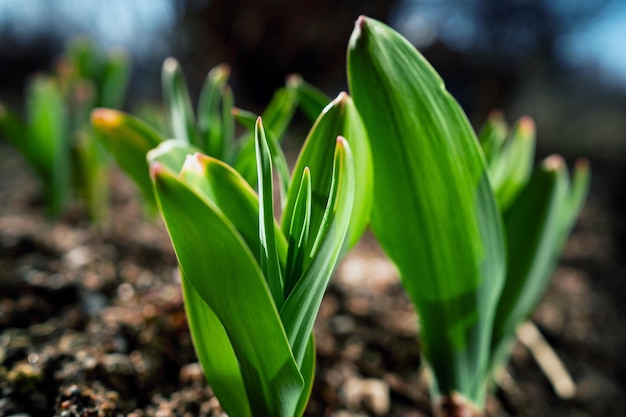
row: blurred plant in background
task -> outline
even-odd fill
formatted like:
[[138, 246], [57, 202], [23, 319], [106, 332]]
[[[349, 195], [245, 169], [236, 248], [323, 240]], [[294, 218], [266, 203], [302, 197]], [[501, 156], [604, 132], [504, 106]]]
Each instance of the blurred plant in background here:
[[100, 106], [119, 108], [124, 101], [130, 73], [130, 63], [124, 52], [103, 52], [86, 38], [78, 38], [69, 43], [63, 56], [58, 60], [52, 74], [35, 74], [28, 84], [25, 93], [25, 116], [21, 117], [19, 113], [8, 108], [0, 102], [0, 133], [22, 154], [40, 180], [48, 215], [57, 216], [67, 209], [75, 197], [83, 203], [91, 220], [102, 221], [106, 218], [108, 209], [108, 164], [106, 155], [94, 139], [89, 120], [91, 109]]

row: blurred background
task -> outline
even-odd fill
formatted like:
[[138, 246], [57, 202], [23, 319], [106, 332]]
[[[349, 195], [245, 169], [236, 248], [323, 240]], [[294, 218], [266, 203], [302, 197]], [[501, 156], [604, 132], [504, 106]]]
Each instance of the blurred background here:
[[[510, 122], [525, 114], [532, 116], [537, 122], [540, 156], [556, 150], [570, 159], [583, 155], [592, 158], [595, 173], [606, 174], [617, 184], [623, 184], [625, 176], [621, 160], [626, 151], [626, 2], [618, 0], [318, 0], [227, 0], [0, 0], [0, 96], [2, 100], [19, 102], [26, 80], [34, 71], [48, 71], [68, 40], [77, 35], [88, 35], [104, 48], [124, 48], [132, 56], [133, 74], [127, 108], [145, 100], [160, 101], [160, 70], [163, 59], [171, 55], [179, 59], [186, 73], [192, 95], [197, 95], [206, 72], [217, 63], [227, 62], [232, 68], [232, 82], [238, 106], [260, 111], [288, 74], [298, 73], [331, 96], [347, 88], [345, 73], [346, 44], [358, 14], [365, 14], [391, 24], [418, 47], [441, 75], [476, 127], [481, 125], [491, 110], [502, 109]], [[611, 188], [612, 199], [622, 200], [623, 188]]]

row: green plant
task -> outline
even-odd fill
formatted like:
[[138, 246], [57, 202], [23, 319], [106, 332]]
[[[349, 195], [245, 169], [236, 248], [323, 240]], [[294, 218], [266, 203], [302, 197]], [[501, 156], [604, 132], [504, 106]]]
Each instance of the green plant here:
[[[254, 150], [254, 130], [256, 114], [234, 107], [234, 97], [228, 82], [230, 68], [224, 64], [218, 65], [209, 71], [202, 86], [196, 115], [193, 110], [190, 96], [182, 69], [174, 58], [167, 58], [162, 65], [162, 91], [171, 131], [176, 139], [193, 146], [195, 150], [223, 161], [235, 167], [252, 186], [256, 184], [256, 162]], [[150, 122], [120, 111], [100, 107], [92, 112], [92, 124], [98, 138], [116, 160], [121, 168], [135, 182], [148, 206], [152, 211], [156, 207], [145, 156], [147, 152], [166, 139], [160, 132], [152, 127]], [[266, 128], [270, 150], [280, 179], [281, 195], [285, 196], [289, 177], [288, 165], [280, 148], [280, 141], [288, 126], [299, 102], [306, 114], [314, 120], [331, 100], [297, 76], [291, 76], [284, 87], [277, 90], [262, 115]], [[236, 138], [235, 120], [247, 128], [246, 133]], [[154, 118], [154, 111], [148, 110], [146, 114]]]
[[[284, 213], [282, 230], [273, 218], [273, 199], [272, 160], [266, 135], [260, 117], [256, 124], [255, 144], [258, 173], [258, 196], [237, 171], [217, 159], [197, 154], [187, 157], [178, 175], [180, 159], [174, 158], [163, 164], [169, 153], [157, 149], [149, 156], [157, 201], [179, 261], [187, 314], [196, 350], [208, 381], [226, 412], [232, 416], [301, 416], [310, 394], [315, 360], [312, 330], [314, 319], [333, 268], [340, 254], [348, 227], [354, 199], [354, 168], [350, 149], [345, 140], [319, 136], [318, 146], [334, 154], [331, 164], [317, 171], [304, 167], [301, 177], [293, 177], [288, 198], [294, 201], [293, 210]], [[313, 219], [321, 219], [316, 226]]]
[[[258, 195], [240, 173], [218, 158], [201, 154], [199, 146], [181, 139], [165, 140], [152, 128], [132, 116], [109, 109], [96, 109], [92, 115], [93, 124], [124, 170], [145, 190], [149, 162], [155, 191], [143, 195], [156, 199], [179, 260], [187, 315], [197, 354], [209, 382], [224, 409], [232, 416], [297, 416], [302, 414], [310, 393], [314, 367], [313, 322], [333, 268], [341, 252], [357, 242], [368, 223], [371, 204], [371, 158], [364, 126], [349, 95], [342, 93], [323, 108], [304, 144], [291, 176], [277, 175], [281, 184], [277, 193], [287, 193], [281, 200], [282, 216], [280, 226], [273, 219], [273, 174], [276, 158], [285, 161], [281, 149], [256, 117], [253, 138]], [[325, 97], [318, 94], [307, 105], [312, 112], [321, 107]], [[245, 126], [249, 126], [249, 112], [235, 110], [237, 117]], [[271, 105], [265, 113], [282, 113]], [[209, 120], [216, 120], [215, 115], [203, 114]], [[355, 171], [361, 180], [356, 184]], [[214, 106], [209, 112], [221, 111]]]
[[372, 19], [361, 17], [357, 22], [348, 47], [348, 78], [352, 95], [367, 129], [373, 156], [375, 197], [372, 213], [372, 228], [383, 249], [399, 269], [401, 279], [419, 314], [421, 346], [432, 374], [431, 390], [435, 415], [481, 415], [492, 369], [502, 360], [515, 329], [528, 315], [540, 296], [584, 199], [588, 185], [589, 171], [584, 163], [577, 164], [572, 185], [568, 184], [567, 170], [560, 156], [551, 156], [532, 171], [534, 131], [530, 119], [522, 119], [506, 142], [507, 130], [492, 118], [481, 136], [482, 148], [462, 109], [445, 89], [439, 76], [412, 45], [389, 27]]
[[33, 77], [26, 87], [26, 116], [25, 121], [0, 103], [0, 133], [21, 153], [40, 179], [49, 215], [58, 215], [68, 206], [74, 193], [83, 201], [92, 219], [101, 220], [106, 217], [108, 180], [107, 161], [97, 142], [93, 140], [89, 122], [89, 111], [96, 106], [120, 107], [125, 94], [129, 75], [129, 61], [123, 53], [113, 52], [106, 54], [98, 49], [86, 39], [78, 39], [69, 44], [64, 55], [57, 63], [55, 74], [48, 75], [38, 74]]

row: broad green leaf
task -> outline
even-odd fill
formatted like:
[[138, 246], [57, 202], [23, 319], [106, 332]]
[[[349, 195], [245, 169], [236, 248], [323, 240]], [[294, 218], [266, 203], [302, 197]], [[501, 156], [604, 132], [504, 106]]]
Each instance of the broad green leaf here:
[[171, 139], [163, 142], [158, 146], [147, 153], [146, 158], [150, 165], [154, 162], [158, 162], [165, 166], [172, 171], [176, 173], [180, 172], [188, 156], [201, 152], [198, 148], [185, 141], [176, 139]]
[[230, 115], [231, 109], [222, 108], [223, 92], [225, 87], [230, 73], [230, 69], [227, 65], [223, 64], [212, 69], [208, 74], [203, 85], [200, 95], [198, 107], [198, 131], [202, 142], [201, 147], [207, 155], [213, 156], [221, 160], [225, 160], [226, 149], [228, 144], [223, 134], [224, 130], [228, 128], [223, 123], [222, 112], [227, 111]]
[[257, 159], [257, 168], [259, 203], [259, 236], [261, 244], [261, 268], [266, 279], [275, 304], [278, 309], [283, 305], [284, 299], [283, 294], [284, 278], [277, 251], [274, 225], [273, 194], [273, 177], [272, 162], [268, 145], [261, 118], [258, 118], [255, 131], [255, 144]]
[[517, 122], [512, 131], [509, 139], [496, 151], [489, 166], [489, 172], [492, 185], [500, 210], [503, 212], [512, 204], [518, 194], [527, 182], [532, 172], [535, 146], [535, 129], [533, 120], [528, 117], [523, 117]]
[[[305, 264], [304, 272], [285, 301], [280, 313], [288, 339], [297, 362], [301, 367], [305, 356], [309, 336], [313, 328], [314, 321], [334, 267], [340, 255], [347, 232], [354, 201], [355, 178], [354, 171], [354, 162], [347, 141], [340, 137], [335, 148], [332, 182], [324, 215], [318, 229], [309, 229], [317, 234], [308, 238], [314, 242], [310, 255], [310, 261]], [[314, 178], [315, 172], [311, 171], [311, 177]]]
[[288, 79], [288, 84], [294, 86], [298, 94], [298, 99], [299, 105], [303, 112], [313, 121], [317, 120], [320, 114], [327, 105], [331, 102], [331, 98], [315, 87], [305, 81], [298, 75], [291, 75]]
[[238, 362], [227, 334], [219, 320], [215, 314], [193, 287], [188, 279], [183, 276], [181, 282], [185, 303], [185, 309], [195, 350], [204, 372], [206, 379], [219, 401], [222, 408], [230, 416], [252, 417], [252, 416]]
[[[201, 193], [218, 207], [225, 217], [229, 219], [247, 244], [260, 265], [262, 249], [259, 239], [259, 203], [258, 196], [245, 180], [231, 167], [223, 162], [211, 157], [197, 153], [187, 157], [181, 171], [181, 179]], [[284, 265], [287, 251], [287, 243], [277, 224], [274, 223], [276, 248], [281, 265]]]
[[501, 342], [512, 335], [519, 324], [526, 319], [539, 300], [548, 283], [548, 279], [560, 252], [561, 230], [560, 223], [567, 190], [567, 175], [563, 160], [557, 156], [551, 156], [536, 168], [529, 182], [503, 217], [507, 236], [508, 258], [508, 267], [505, 285], [499, 302], [494, 325], [494, 352]]
[[162, 69], [162, 88], [165, 103], [168, 109], [172, 125], [172, 129], [176, 139], [183, 140], [191, 144], [202, 148], [196, 129], [195, 119], [187, 86], [181, 67], [174, 58], [170, 57], [164, 61]]
[[136, 184], [147, 203], [156, 208], [146, 155], [152, 149], [158, 146], [164, 139], [159, 133], [141, 120], [123, 112], [111, 109], [98, 108], [93, 111], [91, 117], [92, 125], [96, 137], [113, 156], [120, 167]]
[[234, 95], [232, 89], [228, 85], [223, 88], [222, 93], [222, 136], [224, 145], [223, 160], [229, 163], [234, 163], [235, 151], [235, 126], [236, 124], [233, 112], [235, 102], [234, 101]]
[[215, 205], [190, 188], [170, 171], [156, 163], [151, 168], [158, 203], [176, 253], [182, 273], [215, 314], [224, 327], [239, 363], [251, 410], [255, 415], [264, 416], [292, 417], [296, 409], [304, 384], [291, 352], [284, 330], [261, 270], [240, 235]]
[[421, 344], [434, 376], [433, 393], [445, 395], [457, 392], [479, 407], [483, 407], [494, 312], [503, 283], [505, 268], [505, 256], [500, 218], [476, 136], [460, 106], [446, 90], [440, 77], [412, 45], [389, 27], [370, 18], [360, 17], [357, 22], [348, 47], [348, 76], [351, 93], [368, 132], [375, 171], [374, 184], [375, 195], [371, 221], [373, 229], [383, 249], [399, 269], [403, 284], [417, 308], [421, 324]]
[[[355, 184], [355, 199], [348, 236], [347, 244], [349, 248], [356, 244], [367, 227], [372, 206], [373, 196], [373, 176], [371, 155], [365, 127], [350, 97], [345, 93], [341, 93], [322, 112], [312, 128], [302, 149], [292, 175], [292, 187], [299, 187], [305, 167], [309, 167], [312, 174], [312, 189], [311, 230], [318, 230], [326, 205], [326, 200], [330, 187], [333, 162], [333, 155], [337, 136], [343, 136], [348, 140], [355, 162], [355, 176], [359, 179]], [[292, 214], [297, 194], [297, 188], [289, 190], [282, 221], [283, 231], [287, 235], [292, 221]], [[309, 240], [307, 250], [310, 251], [313, 241]]]

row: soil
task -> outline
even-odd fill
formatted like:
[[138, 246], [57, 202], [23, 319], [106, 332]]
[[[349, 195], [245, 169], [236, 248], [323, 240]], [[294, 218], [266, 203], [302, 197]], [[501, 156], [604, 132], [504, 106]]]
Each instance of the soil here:
[[[55, 221], [45, 218], [36, 182], [19, 156], [0, 141], [0, 417], [157, 416], [222, 416], [219, 404], [206, 383], [192, 347], [183, 308], [175, 257], [160, 219], [146, 220], [133, 185], [119, 172], [113, 172], [112, 215], [107, 225], [97, 227], [87, 222], [80, 207]], [[625, 266], [620, 255], [625, 243], [616, 183], [611, 173], [595, 171], [591, 194], [548, 290], [532, 320], [565, 364], [577, 385], [573, 399], [560, 399], [527, 349], [518, 343], [504, 378], [487, 403], [487, 416], [626, 416], [626, 341]], [[397, 273], [369, 234], [341, 263], [325, 296], [316, 324], [318, 356], [317, 376], [306, 416], [375, 416], [418, 417], [431, 415], [426, 376], [421, 367], [418, 339], [419, 331], [413, 308], [398, 282]]]

